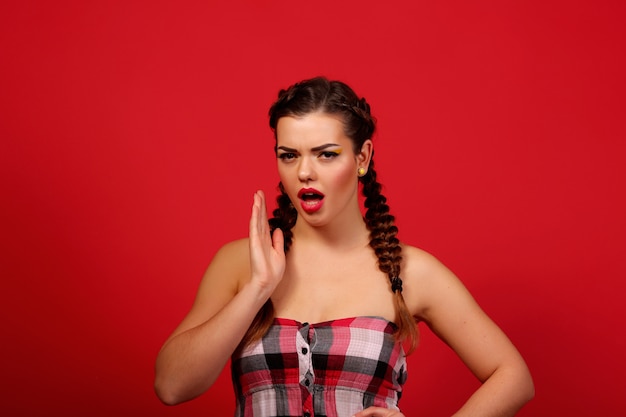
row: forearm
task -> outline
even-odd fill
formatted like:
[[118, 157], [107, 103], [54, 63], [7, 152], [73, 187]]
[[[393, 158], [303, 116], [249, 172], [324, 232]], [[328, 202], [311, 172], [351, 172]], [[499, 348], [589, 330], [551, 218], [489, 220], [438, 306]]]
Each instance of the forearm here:
[[459, 411], [452, 416], [455, 417], [472, 417], [476, 416], [485, 417], [505, 417], [514, 416], [521, 407], [533, 398], [534, 394], [534, 388], [531, 376], [525, 364], [521, 363], [518, 366], [498, 369], [493, 373], [469, 399]]
[[156, 365], [155, 389], [160, 399], [167, 404], [175, 404], [189, 400], [205, 392], [215, 381], [230, 357], [241, 341], [258, 311], [269, 297], [250, 284], [244, 287], [229, 303], [210, 319], [198, 326], [177, 335], [171, 339], [164, 345], [157, 358]]

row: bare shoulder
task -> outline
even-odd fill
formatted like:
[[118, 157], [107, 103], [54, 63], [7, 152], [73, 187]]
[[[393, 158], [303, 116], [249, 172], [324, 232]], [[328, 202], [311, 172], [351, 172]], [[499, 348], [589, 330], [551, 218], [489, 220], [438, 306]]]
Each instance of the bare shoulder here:
[[409, 245], [402, 245], [403, 262], [402, 266], [403, 292], [407, 305], [415, 317], [428, 322], [432, 312], [436, 310], [453, 297], [472, 298], [462, 283], [453, 272], [434, 256], [426, 251]]
[[193, 305], [188, 314], [170, 337], [171, 338], [180, 333], [196, 326], [209, 319], [226, 305], [237, 293], [250, 277], [248, 238], [228, 242], [220, 248], [215, 254], [204, 274], [197, 292]]
[[213, 287], [219, 283], [229, 286], [233, 290], [237, 291], [249, 276], [250, 267], [249, 254], [249, 238], [243, 238], [226, 243], [217, 251], [209, 265], [204, 275], [200, 290], [205, 286]]
[[223, 256], [238, 255], [242, 252], [248, 252], [249, 238], [242, 238], [240, 239], [234, 240], [226, 243], [218, 250], [217, 254], [221, 254]]
[[403, 265], [402, 263], [403, 279], [418, 287], [423, 291], [428, 289], [423, 286], [432, 285], [433, 281], [449, 278], [452, 273], [434, 256], [426, 251], [413, 246], [403, 244], [402, 249]]
[[402, 244], [402, 251], [403, 263], [402, 267], [405, 276], [415, 276], [424, 278], [424, 274], [428, 274], [428, 272], [443, 266], [439, 260], [425, 250], [406, 244]]
[[[213, 261], [217, 260], [222, 261], [232, 261], [239, 260], [239, 264], [243, 260], [249, 260], [249, 238], [243, 238], [237, 240], [231, 241], [223, 245], [216, 253], [214, 257]], [[238, 266], [236, 262], [234, 266]]]

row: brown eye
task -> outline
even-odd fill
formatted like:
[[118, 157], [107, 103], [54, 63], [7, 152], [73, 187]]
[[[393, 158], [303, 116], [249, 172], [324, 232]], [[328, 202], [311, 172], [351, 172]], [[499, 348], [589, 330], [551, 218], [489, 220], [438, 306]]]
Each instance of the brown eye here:
[[320, 154], [320, 158], [325, 159], [332, 159], [338, 156], [339, 155], [337, 152], [329, 151], [325, 151]]

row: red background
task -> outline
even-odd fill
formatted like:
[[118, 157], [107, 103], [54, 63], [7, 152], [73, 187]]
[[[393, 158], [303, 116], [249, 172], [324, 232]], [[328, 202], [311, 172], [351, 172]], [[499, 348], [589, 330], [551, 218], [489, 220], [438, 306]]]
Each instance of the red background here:
[[[379, 121], [376, 161], [403, 240], [432, 252], [458, 274], [486, 310], [522, 351], [534, 375], [537, 395], [520, 416], [618, 416], [626, 410], [624, 307], [626, 229], [625, 178], [625, 7], [622, 1], [431, 2], [406, 0], [397, 2], [330, 1], [186, 2], [149, 1], [71, 2], [3, 2], [0, 8], [0, 149], [2, 320], [0, 412], [6, 416], [62, 415], [150, 415], [155, 416], [232, 415], [233, 399], [227, 371], [211, 391], [196, 401], [172, 408], [161, 405], [152, 392], [153, 364], [160, 345], [190, 307], [198, 282], [213, 253], [226, 241], [245, 236], [252, 195], [258, 187], [273, 195], [277, 181], [266, 112], [278, 89], [306, 77], [322, 74], [346, 81], [369, 100]], [[409, 380], [402, 403], [407, 416], [449, 416], [478, 384], [447, 347], [422, 327], [422, 345], [410, 359]]]

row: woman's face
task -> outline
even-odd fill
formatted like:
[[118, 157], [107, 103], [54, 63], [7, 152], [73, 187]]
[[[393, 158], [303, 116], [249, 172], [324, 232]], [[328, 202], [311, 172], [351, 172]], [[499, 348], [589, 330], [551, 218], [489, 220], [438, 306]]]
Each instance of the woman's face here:
[[285, 190], [301, 218], [315, 226], [327, 224], [334, 219], [341, 218], [342, 214], [358, 208], [358, 181], [357, 168], [362, 167], [367, 168], [371, 152], [371, 141], [367, 141], [360, 153], [355, 154], [352, 140], [345, 135], [342, 122], [339, 118], [325, 113], [318, 112], [299, 117], [283, 117], [278, 121], [276, 129], [278, 173]]

